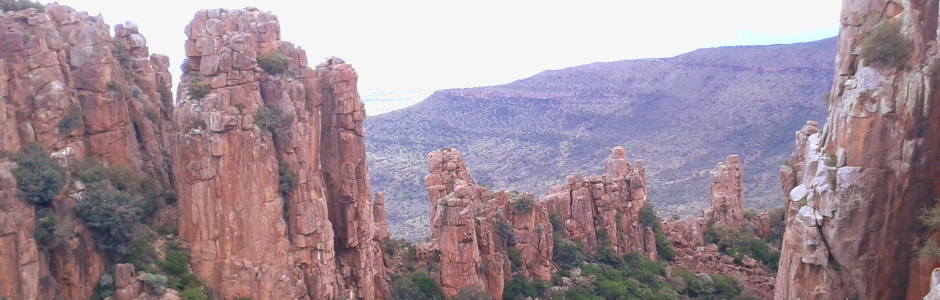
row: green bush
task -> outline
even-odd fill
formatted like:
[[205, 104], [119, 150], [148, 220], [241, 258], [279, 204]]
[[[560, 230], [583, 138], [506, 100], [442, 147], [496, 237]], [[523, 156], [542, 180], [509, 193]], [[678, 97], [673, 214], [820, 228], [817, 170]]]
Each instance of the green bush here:
[[450, 298], [450, 300], [492, 300], [492, 297], [484, 290], [480, 286], [476, 285], [473, 285], [462, 288], [457, 294]]
[[511, 247], [506, 250], [507, 256], [511, 263], [511, 269], [515, 271], [521, 270], [524, 265], [524, 262], [521, 256], [521, 252], [515, 247]]
[[554, 232], [561, 232], [564, 228], [564, 221], [561, 215], [557, 213], [549, 213], [549, 221], [552, 226]]
[[158, 92], [160, 96], [162, 106], [166, 109], [172, 108], [173, 106], [173, 96], [172, 92], [169, 87], [163, 86], [165, 85], [160, 85], [158, 88]]
[[544, 291], [548, 289], [549, 285], [548, 283], [536, 280], [535, 282], [531, 281], [521, 273], [513, 277], [513, 279], [505, 284], [503, 294], [503, 300], [523, 300], [529, 297], [535, 298], [541, 295]]
[[174, 250], [167, 251], [165, 260], [161, 267], [168, 275], [177, 276], [183, 275], [188, 273], [188, 262], [189, 258], [187, 253], [183, 251]]
[[258, 63], [261, 68], [267, 73], [276, 75], [284, 73], [290, 71], [291, 67], [292, 59], [282, 52], [280, 51], [276, 51], [269, 54], [259, 54], [257, 58]]
[[514, 244], [514, 229], [510, 223], [507, 220], [499, 218], [495, 218], [491, 221], [494, 222], [495, 232], [505, 246], [510, 246]]
[[70, 240], [74, 237], [73, 225], [69, 219], [61, 219], [56, 216], [52, 208], [40, 208], [37, 213], [35, 237], [41, 244], [49, 249], [55, 248], [61, 245], [67, 245]]
[[596, 239], [598, 245], [606, 246], [610, 246], [611, 242], [607, 231], [602, 229], [603, 230], [599, 230], [595, 231], [595, 235]]
[[156, 295], [160, 295], [164, 294], [167, 286], [167, 282], [168, 278], [163, 275], [147, 273], [142, 273], [141, 277], [142, 277], [144, 283], [148, 285], [151, 289], [152, 294]]
[[27, 0], [0, 0], [0, 7], [4, 12], [9, 11], [17, 11], [24, 10], [30, 8], [34, 8], [40, 12], [44, 12], [45, 7], [40, 3]]
[[181, 300], [208, 300], [208, 297], [202, 287], [196, 288], [189, 288], [182, 291], [177, 295]]
[[191, 80], [187, 86], [187, 90], [190, 97], [197, 100], [202, 99], [211, 92], [211, 87], [207, 84], [200, 78], [196, 77]]
[[445, 298], [443, 292], [440, 287], [434, 279], [430, 278], [427, 272], [423, 270], [418, 270], [408, 275], [393, 279], [392, 284], [391, 299], [396, 300], [442, 300]]
[[291, 191], [295, 188], [299, 181], [299, 180], [295, 172], [290, 169], [290, 165], [284, 160], [278, 159], [279, 186], [279, 190], [280, 194], [286, 198]]
[[290, 125], [294, 118], [292, 115], [273, 104], [266, 104], [259, 110], [255, 118], [255, 124], [259, 126], [262, 130], [270, 131], [278, 141], [287, 143], [291, 140], [290, 129]]
[[208, 124], [203, 120], [200, 117], [192, 116], [189, 123], [182, 131], [182, 133], [189, 133], [191, 130], [196, 129], [205, 130], [208, 128]]
[[584, 246], [581, 244], [562, 237], [558, 232], [553, 234], [553, 242], [554, 246], [553, 253], [553, 260], [561, 269], [570, 269], [579, 266], [584, 259], [583, 252], [584, 254]]
[[648, 203], [642, 207], [639, 213], [640, 217], [640, 223], [651, 227], [654, 233], [657, 252], [662, 259], [669, 261], [675, 260], [675, 251], [671, 243], [665, 235], [661, 227], [661, 219], [657, 216], [652, 204]]
[[108, 251], [118, 257], [129, 253], [129, 247], [136, 237], [135, 233], [144, 216], [144, 200], [139, 196], [116, 189], [107, 181], [99, 181], [87, 185], [84, 200], [76, 204], [74, 208], [76, 215], [94, 232], [99, 236], [98, 243], [100, 249]]
[[80, 106], [76, 104], [71, 104], [68, 111], [67, 115], [62, 119], [61, 119], [57, 125], [58, 130], [59, 128], [59, 133], [64, 134], [68, 134], [78, 126], [82, 121], [84, 115]]
[[533, 208], [535, 203], [534, 196], [530, 194], [521, 194], [515, 191], [511, 191], [508, 195], [510, 199], [513, 206], [513, 209], [516, 214], [527, 214], [531, 212]]
[[908, 57], [908, 50], [910, 42], [905, 39], [902, 35], [900, 30], [901, 23], [886, 21], [876, 25], [862, 43], [859, 57], [863, 59], [866, 65], [876, 67], [900, 67]]
[[752, 237], [750, 232], [745, 228], [738, 228], [725, 224], [714, 224], [704, 233], [705, 243], [714, 243], [718, 246], [720, 251], [725, 251], [730, 248], [744, 248], [748, 247]]
[[51, 203], [61, 191], [66, 182], [66, 175], [65, 170], [50, 158], [50, 154], [38, 143], [28, 145], [12, 156], [12, 160], [17, 163], [18, 167], [13, 170], [13, 174], [17, 179], [17, 186], [20, 190], [20, 198], [34, 204], [43, 205]]

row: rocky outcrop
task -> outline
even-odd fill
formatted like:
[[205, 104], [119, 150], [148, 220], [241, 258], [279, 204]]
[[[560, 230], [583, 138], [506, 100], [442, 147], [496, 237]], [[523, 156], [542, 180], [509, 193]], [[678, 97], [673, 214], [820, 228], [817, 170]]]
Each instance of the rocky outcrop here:
[[720, 162], [710, 174], [710, 189], [709, 194], [712, 206], [706, 209], [704, 213], [705, 217], [713, 219], [718, 223], [726, 224], [740, 228], [747, 222], [744, 217], [743, 198], [743, 186], [741, 166], [738, 155], [730, 155], [725, 162]]
[[[189, 71], [184, 74], [178, 92], [179, 104], [173, 119], [182, 130], [174, 136], [173, 160], [180, 206], [180, 235], [188, 244], [193, 268], [221, 298], [250, 297], [254, 299], [382, 299], [389, 295], [384, 253], [380, 251], [376, 234], [388, 230], [375, 226], [373, 206], [366, 168], [361, 122], [365, 115], [356, 87], [357, 73], [340, 59], [332, 58], [313, 69], [308, 67], [304, 51], [280, 39], [280, 28], [276, 17], [259, 10], [199, 10], [185, 31]], [[276, 71], [265, 71], [258, 62], [261, 56], [290, 58], [290, 66]]]
[[937, 1], [844, 1], [834, 84], [828, 100], [829, 111], [825, 127], [816, 134], [815, 124], [809, 124], [797, 134], [797, 151], [780, 174], [786, 197], [787, 221], [775, 294], [775, 299], [919, 299], [928, 293], [931, 270], [938, 265], [936, 259], [922, 261], [915, 259], [913, 250], [927, 235], [918, 217], [924, 208], [935, 205], [940, 195], [939, 145], [934, 142], [940, 135], [937, 82], [938, 58]]
[[[428, 175], [426, 179], [429, 200], [432, 207], [431, 226], [432, 238], [430, 246], [424, 246], [424, 257], [440, 255], [440, 271], [434, 275], [447, 296], [453, 296], [463, 288], [476, 285], [482, 287], [495, 299], [501, 299], [505, 282], [516, 272], [531, 278], [549, 281], [555, 269], [552, 259], [552, 228], [548, 220], [548, 213], [543, 203], [536, 203], [532, 195], [501, 191], [493, 192], [475, 183], [468, 172], [461, 153], [453, 149], [446, 148], [428, 154]], [[519, 252], [523, 265], [517, 270], [513, 269], [506, 252], [511, 248]]]
[[[69, 170], [75, 161], [90, 158], [112, 164], [126, 165], [133, 171], [146, 174], [165, 186], [170, 177], [162, 152], [166, 145], [163, 136], [165, 116], [172, 107], [163, 107], [159, 89], [170, 85], [167, 57], [149, 54], [143, 37], [131, 23], [116, 27], [114, 39], [110, 34], [110, 28], [100, 16], [94, 17], [66, 6], [49, 4], [42, 13], [33, 8], [0, 14], [3, 46], [0, 50], [0, 137], [0, 151], [14, 152], [32, 143], [37, 143], [50, 152], [60, 165]], [[49, 206], [60, 220], [75, 224], [66, 236], [72, 237], [54, 246], [40, 245], [33, 237], [38, 207], [16, 199], [15, 179], [10, 172], [14, 167], [10, 161], [1, 159], [4, 166], [0, 176], [4, 188], [0, 195], [0, 260], [0, 294], [15, 299], [88, 299], [104, 270], [104, 259], [96, 250], [96, 240], [70, 210], [81, 198], [82, 185], [72, 183], [67, 187], [76, 194], [61, 195]]]
[[605, 172], [603, 176], [593, 175], [584, 179], [580, 174], [571, 174], [566, 178], [567, 184], [553, 187], [549, 193], [540, 200], [548, 209], [549, 213], [555, 214], [563, 221], [564, 227], [562, 234], [565, 238], [581, 241], [585, 246], [586, 251], [591, 252], [598, 246], [597, 233], [602, 231], [607, 234], [611, 247], [618, 253], [639, 252], [654, 260], [657, 255], [654, 235], [651, 227], [640, 223], [639, 211], [647, 204], [646, 176], [642, 161], [637, 161], [631, 166], [626, 160], [623, 148], [617, 146], [605, 163]]

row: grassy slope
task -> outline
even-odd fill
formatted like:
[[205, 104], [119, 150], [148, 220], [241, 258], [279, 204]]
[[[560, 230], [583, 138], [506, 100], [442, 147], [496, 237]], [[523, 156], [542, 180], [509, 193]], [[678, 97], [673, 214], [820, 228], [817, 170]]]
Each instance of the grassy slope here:
[[613, 146], [624, 146], [629, 159], [643, 159], [647, 168], [651, 200], [663, 216], [698, 214], [708, 201], [707, 171], [729, 154], [741, 154], [745, 175], [745, 205], [763, 209], [777, 206], [781, 201], [778, 179], [779, 166], [793, 149], [793, 133], [808, 120], [823, 121], [825, 108], [821, 96], [830, 88], [835, 44], [834, 38], [821, 41], [788, 45], [724, 47], [698, 50], [672, 58], [632, 60], [593, 64], [543, 72], [532, 77], [501, 86], [439, 91], [412, 107], [366, 119], [367, 145], [373, 190], [385, 192], [390, 225], [395, 236], [417, 239], [427, 234], [429, 204], [426, 197], [423, 181], [426, 174], [426, 153], [436, 149], [453, 146], [464, 154], [475, 180], [502, 189], [516, 189], [544, 195], [552, 185], [562, 182], [567, 174], [577, 172], [587, 175], [601, 172], [603, 162]]

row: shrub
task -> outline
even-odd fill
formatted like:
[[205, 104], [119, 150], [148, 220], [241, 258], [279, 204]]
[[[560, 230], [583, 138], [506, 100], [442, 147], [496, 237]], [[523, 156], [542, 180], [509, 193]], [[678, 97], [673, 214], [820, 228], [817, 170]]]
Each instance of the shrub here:
[[917, 254], [918, 258], [922, 263], [934, 258], [940, 257], [940, 247], [937, 246], [937, 242], [933, 240], [926, 240], [923, 246], [917, 247], [915, 249], [915, 253]]
[[37, 213], [35, 236], [40, 243], [50, 249], [55, 248], [61, 245], [66, 245], [74, 236], [73, 225], [69, 219], [59, 219], [51, 208], [41, 208]]
[[208, 124], [203, 120], [199, 117], [193, 116], [190, 120], [189, 124], [181, 131], [184, 133], [189, 133], [191, 130], [196, 129], [205, 130], [208, 128]]
[[759, 213], [758, 213], [757, 209], [752, 208], [750, 209], [749, 209], [744, 212], [744, 216], [745, 220], [752, 221], [756, 218]]
[[524, 265], [524, 261], [521, 257], [521, 253], [516, 247], [511, 247], [506, 250], [507, 256], [511, 263], [511, 269], [517, 271], [521, 270]]
[[177, 250], [171, 250], [167, 251], [165, 260], [160, 267], [169, 275], [178, 276], [188, 273], [188, 256], [186, 252]]
[[494, 222], [495, 232], [500, 238], [504, 245], [510, 246], [514, 244], [514, 229], [508, 221], [504, 219], [499, 219], [495, 218], [491, 221]]
[[135, 239], [135, 233], [144, 215], [144, 201], [139, 195], [135, 195], [116, 189], [108, 181], [99, 181], [87, 185], [84, 200], [76, 204], [74, 208], [76, 215], [91, 229], [99, 236], [99, 249], [106, 250], [117, 256], [129, 254], [129, 246]]
[[385, 252], [389, 256], [393, 256], [401, 249], [406, 248], [413, 245], [404, 239], [402, 238], [397, 239], [391, 238], [384, 238], [381, 242]]
[[658, 254], [659, 253], [660, 257], [666, 260], [671, 261], [675, 259], [675, 251], [671, 243], [665, 235], [661, 227], [661, 219], [657, 216], [652, 204], [648, 203], [641, 208], [639, 213], [640, 219], [640, 223], [651, 227], [654, 233], [655, 241]]
[[142, 277], [144, 283], [150, 286], [152, 294], [157, 295], [161, 295], [165, 292], [167, 285], [167, 277], [163, 275], [147, 273], [142, 273], [141, 277]]
[[167, 87], [163, 85], [162, 85], [158, 87], [158, 92], [160, 96], [161, 102], [164, 108], [167, 109], [173, 107], [173, 96], [172, 92], [169, 87]]
[[554, 232], [559, 232], [564, 229], [564, 220], [563, 220], [561, 215], [557, 213], [549, 213], [549, 221], [552, 226]]
[[64, 169], [51, 159], [49, 153], [38, 144], [34, 143], [23, 148], [17, 153], [13, 155], [12, 160], [17, 163], [18, 167], [13, 171], [13, 175], [17, 178], [17, 186], [20, 190], [20, 198], [34, 204], [43, 205], [52, 202], [61, 191], [66, 182], [66, 174]]
[[520, 273], [513, 277], [513, 279], [505, 284], [504, 288], [503, 297], [504, 300], [522, 300], [528, 297], [534, 298], [540, 295], [548, 288], [548, 284], [545, 282], [538, 281], [533, 282]]
[[257, 61], [260, 67], [267, 73], [276, 75], [284, 73], [290, 71], [291, 67], [292, 59], [282, 52], [280, 51], [275, 51], [269, 54], [258, 54]]
[[535, 203], [534, 198], [531, 194], [521, 194], [515, 191], [511, 191], [508, 195], [512, 203], [515, 214], [527, 214], [531, 212], [533, 208]]
[[742, 249], [748, 247], [752, 238], [750, 232], [745, 228], [738, 228], [725, 224], [713, 224], [704, 234], [704, 236], [706, 243], [714, 243], [719, 247], [720, 251], [725, 251], [730, 248], [738, 248]]
[[270, 104], [266, 104], [259, 110], [255, 118], [255, 124], [259, 126], [262, 130], [266, 130], [271, 132], [277, 140], [284, 142], [290, 142], [290, 125], [293, 120], [293, 116], [284, 111], [278, 106]]
[[711, 275], [715, 292], [714, 293], [716, 299], [734, 299], [740, 294], [743, 289], [743, 284], [737, 279], [729, 275], [725, 274], [721, 274], [717, 275]]
[[882, 22], [874, 27], [867, 37], [862, 43], [859, 57], [863, 59], [866, 65], [876, 67], [900, 67], [908, 57], [908, 46], [909, 42], [903, 37], [900, 31], [901, 24], [897, 22]]
[[202, 287], [196, 288], [189, 288], [182, 291], [178, 294], [179, 300], [208, 300], [208, 297]]
[[444, 295], [440, 287], [434, 279], [430, 278], [427, 272], [422, 270], [418, 270], [407, 276], [400, 277], [393, 280], [392, 285], [391, 298], [395, 300], [444, 300]]
[[40, 3], [27, 0], [0, 0], [0, 7], [4, 12], [9, 11], [17, 11], [24, 10], [30, 8], [34, 8], [40, 12], [44, 12], [45, 7]]
[[457, 294], [450, 298], [450, 300], [492, 300], [492, 297], [478, 285], [473, 285], [462, 288]]
[[769, 239], [776, 240], [780, 239], [784, 233], [786, 228], [785, 220], [785, 216], [786, 212], [784, 208], [780, 207], [773, 210], [769, 212], [769, 219], [771, 230], [773, 234]]
[[920, 217], [923, 224], [928, 227], [934, 229], [940, 229], [940, 205], [937, 205], [929, 209], [925, 209], [923, 214]]
[[280, 194], [286, 198], [291, 191], [295, 188], [299, 181], [295, 172], [290, 169], [290, 165], [284, 160], [278, 159], [279, 186], [279, 190]]
[[207, 84], [201, 79], [201, 78], [197, 77], [192, 79], [187, 87], [188, 95], [189, 93], [190, 98], [198, 100], [203, 98], [211, 92], [211, 87]]
[[563, 269], [570, 269], [578, 266], [584, 259], [583, 252], [584, 254], [584, 249], [583, 245], [562, 237], [557, 231], [553, 236], [553, 242], [554, 246], [553, 253], [553, 260], [557, 265]]
[[598, 245], [606, 246], [610, 246], [611, 242], [609, 238], [609, 235], [607, 231], [602, 229], [603, 230], [599, 230], [595, 231], [595, 235], [596, 239]]
[[80, 106], [76, 104], [70, 104], [70, 106], [67, 115], [62, 119], [61, 119], [57, 125], [60, 133], [64, 134], [68, 134], [78, 126], [82, 121], [84, 115]]

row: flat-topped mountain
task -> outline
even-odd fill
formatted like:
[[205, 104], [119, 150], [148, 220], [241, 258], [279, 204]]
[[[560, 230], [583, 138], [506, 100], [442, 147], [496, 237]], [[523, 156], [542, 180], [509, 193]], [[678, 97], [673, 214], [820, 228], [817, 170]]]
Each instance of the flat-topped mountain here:
[[[812, 42], [782, 45], [722, 47], [698, 50], [671, 58], [630, 60], [590, 64], [559, 70], [546, 71], [526, 79], [499, 86], [438, 91], [420, 103], [404, 109], [369, 118], [365, 122], [371, 181], [376, 190], [387, 192], [389, 225], [394, 234], [416, 239], [427, 235], [428, 206], [424, 189], [426, 153], [446, 147], [461, 148], [480, 183], [500, 188], [543, 194], [572, 172], [600, 173], [599, 167], [611, 148], [622, 144], [628, 157], [643, 159], [649, 176], [650, 200], [663, 215], [698, 215], [708, 204], [708, 173], [718, 161], [730, 154], [740, 154], [745, 174], [744, 182], [746, 203], [755, 208], [769, 208], [779, 204], [778, 170], [793, 149], [791, 137], [808, 120], [822, 121], [825, 113], [824, 95], [830, 87], [836, 46], [834, 38]], [[499, 64], [494, 64], [492, 72], [499, 72]]]

